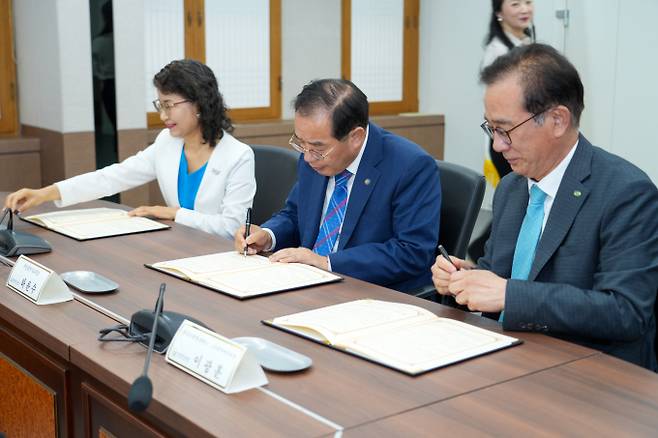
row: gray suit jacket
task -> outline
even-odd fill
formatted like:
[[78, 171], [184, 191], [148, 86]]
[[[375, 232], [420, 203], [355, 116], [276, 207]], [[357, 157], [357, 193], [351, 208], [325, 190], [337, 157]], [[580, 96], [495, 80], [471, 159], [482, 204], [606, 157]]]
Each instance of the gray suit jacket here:
[[[504, 330], [539, 331], [597, 349], [656, 371], [654, 341], [656, 326], [654, 307], [658, 285], [658, 189], [643, 172], [630, 163], [591, 144], [580, 134], [578, 146], [562, 180], [540, 240], [528, 281], [509, 280], [506, 287]], [[529, 198], [526, 178], [512, 172], [502, 180], [494, 195], [492, 232], [478, 265], [505, 278], [510, 278], [515, 245]]]

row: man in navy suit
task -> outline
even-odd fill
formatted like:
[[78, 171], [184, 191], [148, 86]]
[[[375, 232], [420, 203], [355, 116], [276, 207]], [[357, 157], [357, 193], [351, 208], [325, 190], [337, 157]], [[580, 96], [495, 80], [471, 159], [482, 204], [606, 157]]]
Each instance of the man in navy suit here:
[[[435, 160], [417, 145], [399, 136], [392, 134], [369, 122], [367, 97], [352, 82], [338, 79], [326, 79], [312, 82], [305, 86], [295, 101], [294, 132], [290, 141], [291, 146], [302, 153], [298, 166], [298, 180], [289, 195], [284, 208], [259, 227], [254, 227], [246, 241], [249, 254], [271, 250], [276, 251], [271, 257], [272, 261], [304, 263], [402, 291], [408, 291], [431, 282], [429, 269], [433, 262], [438, 236], [441, 193], [438, 171]], [[245, 244], [243, 228], [235, 236], [235, 248], [240, 252]]]
[[583, 107], [583, 86], [573, 65], [553, 48], [538, 44], [515, 49], [482, 72], [481, 79], [486, 86], [484, 130], [492, 136], [494, 148], [502, 153], [514, 171], [501, 181], [494, 196], [492, 233], [485, 247], [485, 255], [474, 265], [453, 257], [454, 266], [439, 257], [432, 269], [434, 283], [439, 294], [454, 295], [457, 303], [467, 305], [470, 310], [495, 313], [505, 330], [538, 331], [591, 347], [651, 369], [656, 370], [654, 339], [656, 327], [654, 307], [658, 285], [658, 190], [645, 173], [630, 163], [593, 145], [579, 132], [578, 123]]

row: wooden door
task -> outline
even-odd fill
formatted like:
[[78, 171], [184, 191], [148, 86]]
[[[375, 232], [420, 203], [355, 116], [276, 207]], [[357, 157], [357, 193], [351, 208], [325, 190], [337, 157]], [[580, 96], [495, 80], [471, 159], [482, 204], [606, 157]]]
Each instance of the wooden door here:
[[13, 27], [11, 7], [11, 0], [0, 0], [0, 135], [7, 134], [12, 135], [18, 134], [18, 125], [16, 105], [16, 88], [15, 61], [13, 45]]

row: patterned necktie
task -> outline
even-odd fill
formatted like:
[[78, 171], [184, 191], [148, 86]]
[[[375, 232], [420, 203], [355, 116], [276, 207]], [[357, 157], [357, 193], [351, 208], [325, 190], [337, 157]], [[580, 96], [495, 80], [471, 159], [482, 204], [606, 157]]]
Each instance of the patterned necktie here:
[[348, 191], [347, 188], [347, 183], [352, 175], [348, 170], [347, 169], [335, 176], [335, 186], [331, 197], [323, 220], [320, 227], [318, 237], [312, 250], [319, 255], [325, 256], [332, 252], [340, 232], [346, 209]]
[[[544, 203], [547, 195], [536, 185], [532, 185], [530, 192], [530, 200], [526, 212], [517, 240], [513, 260], [511, 279], [527, 280], [534, 260], [536, 250], [541, 234], [544, 216]], [[504, 317], [502, 312], [498, 321], [502, 322]]]

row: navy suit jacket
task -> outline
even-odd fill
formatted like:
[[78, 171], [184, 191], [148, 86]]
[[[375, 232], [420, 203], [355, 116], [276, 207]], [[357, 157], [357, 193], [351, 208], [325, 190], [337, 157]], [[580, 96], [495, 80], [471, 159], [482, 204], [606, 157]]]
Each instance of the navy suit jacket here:
[[[332, 271], [405, 292], [431, 283], [430, 269], [434, 259], [438, 236], [441, 193], [438, 169], [434, 159], [417, 145], [370, 123], [367, 143], [352, 186], [337, 251], [329, 255]], [[272, 230], [276, 238], [276, 250], [289, 247], [313, 247], [318, 234], [328, 179], [314, 171], [301, 156], [298, 165], [298, 179], [291, 191], [283, 209], [261, 226]]]
[[[507, 280], [503, 329], [538, 331], [591, 347], [651, 369], [656, 370], [654, 339], [656, 327], [654, 307], [658, 285], [658, 190], [646, 175], [634, 165], [591, 144], [580, 134], [578, 146], [561, 182], [539, 243], [528, 280]], [[526, 178], [512, 172], [502, 180], [494, 195], [492, 233], [478, 266], [510, 279], [514, 250], [529, 198]]]

